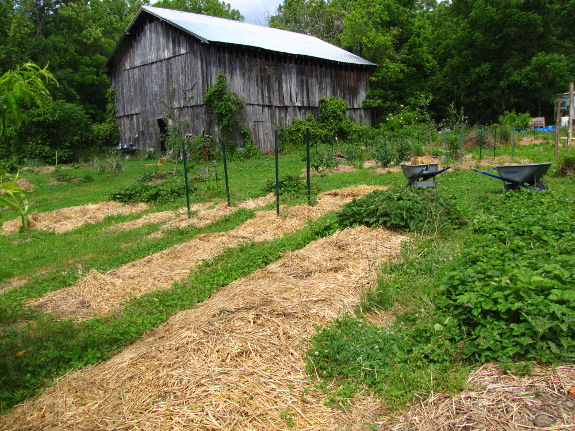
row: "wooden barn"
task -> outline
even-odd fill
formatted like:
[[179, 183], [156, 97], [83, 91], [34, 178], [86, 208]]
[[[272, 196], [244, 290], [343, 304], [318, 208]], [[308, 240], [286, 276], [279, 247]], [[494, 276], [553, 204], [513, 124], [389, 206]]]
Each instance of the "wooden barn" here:
[[335, 96], [345, 100], [348, 107], [348, 116], [364, 124], [371, 124], [370, 111], [361, 107], [366, 95], [373, 63], [312, 36], [208, 16], [154, 7], [143, 6], [105, 64], [115, 90], [115, 98], [121, 145], [133, 144], [140, 149], [164, 150], [160, 131], [166, 128], [165, 106], [158, 102], [162, 100], [175, 107], [191, 124], [185, 132], [192, 135], [215, 135], [215, 121], [203, 103], [204, 93], [214, 84], [218, 73], [224, 73], [229, 89], [245, 99], [243, 124], [252, 130], [255, 145], [264, 153], [273, 152], [273, 130], [296, 119], [304, 119], [310, 114], [317, 115], [320, 98]]

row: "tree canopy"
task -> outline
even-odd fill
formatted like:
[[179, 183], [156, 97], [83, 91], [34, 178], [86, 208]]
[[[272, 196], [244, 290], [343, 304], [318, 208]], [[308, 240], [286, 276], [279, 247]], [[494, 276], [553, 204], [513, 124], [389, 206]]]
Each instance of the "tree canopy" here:
[[459, 0], [438, 2], [433, 0], [284, 0], [277, 13], [269, 19], [270, 26], [313, 34], [363, 56], [379, 65], [373, 76], [372, 85], [366, 104], [380, 111], [381, 117], [407, 108], [426, 109], [436, 120], [447, 116], [449, 110], [463, 111], [470, 121], [477, 123], [494, 121], [500, 114], [513, 109], [538, 115], [552, 115], [554, 94], [566, 91], [574, 74], [569, 67], [574, 58], [574, 36], [568, 25], [575, 13], [575, 1], [547, 0]]
[[[507, 111], [526, 112], [539, 116], [552, 117], [554, 94], [568, 91], [568, 83], [575, 79], [571, 66], [575, 58], [575, 36], [569, 24], [575, 17], [575, 0], [374, 0], [283, 0], [275, 15], [268, 17], [270, 26], [314, 35], [366, 58], [377, 64], [365, 104], [375, 110], [381, 120], [406, 111], [416, 112], [439, 121], [456, 111], [475, 124], [489, 124]], [[142, 4], [150, 4], [149, 0], [3, 0], [0, 4], [0, 75], [28, 63], [47, 65], [60, 85], [44, 81], [55, 102], [49, 108], [84, 115], [93, 126], [104, 125], [107, 131], [115, 121], [110, 109], [109, 78], [99, 71]], [[160, 0], [153, 5], [239, 20], [243, 19], [241, 13], [222, 0]], [[59, 114], [52, 118], [66, 118]]]

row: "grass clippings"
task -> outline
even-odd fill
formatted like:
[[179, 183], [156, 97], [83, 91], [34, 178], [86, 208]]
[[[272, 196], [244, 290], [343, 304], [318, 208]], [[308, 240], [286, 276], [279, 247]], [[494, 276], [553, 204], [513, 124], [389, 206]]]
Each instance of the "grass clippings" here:
[[[27, 302], [46, 312], [50, 312], [62, 318], [73, 318], [79, 320], [89, 319], [95, 315], [104, 316], [117, 311], [125, 301], [152, 291], [168, 289], [176, 282], [185, 278], [194, 267], [232, 247], [246, 241], [263, 241], [276, 238], [303, 228], [310, 220], [314, 220], [330, 211], [338, 209], [344, 204], [383, 186], [367, 186], [363, 185], [327, 192], [320, 195], [316, 206], [301, 205], [294, 207], [283, 207], [279, 217], [275, 211], [256, 211], [256, 216], [236, 228], [226, 232], [202, 234], [191, 240], [103, 273], [91, 269], [87, 275], [72, 286], [50, 292], [38, 299]], [[201, 212], [189, 220], [203, 216]], [[225, 206], [234, 211], [238, 209]]]
[[380, 263], [397, 255], [405, 237], [387, 230], [358, 227], [315, 241], [298, 251], [288, 253], [274, 263], [226, 286], [196, 308], [179, 313], [149, 335], [104, 363], [69, 374], [36, 399], [25, 403], [0, 419], [0, 428], [8, 430], [43, 429], [90, 429], [113, 430], [160, 429], [245, 430], [249, 429], [352, 430], [365, 429], [364, 422], [378, 415], [378, 401], [369, 397], [357, 399], [367, 403], [347, 412], [326, 407], [324, 395], [307, 378], [304, 355], [317, 325], [327, 324], [345, 310], [352, 311], [375, 278]]
[[452, 395], [434, 393], [417, 395], [417, 404], [406, 412], [390, 421], [380, 422], [381, 428], [392, 431], [410, 431], [463, 430], [486, 431], [545, 430], [549, 431], [568, 430], [575, 430], [575, 398], [569, 397], [568, 392], [575, 384], [575, 365], [560, 366], [556, 368], [550, 367], [533, 366], [530, 375], [522, 376], [504, 371], [498, 364], [487, 364], [471, 374], [467, 385], [469, 389], [460, 394]]
[[[94, 204], [90, 204], [65, 208], [43, 213], [32, 213], [30, 216], [30, 228], [41, 230], [50, 231], [58, 234], [76, 229], [86, 224], [99, 222], [112, 215], [123, 215], [136, 213], [144, 211], [148, 209], [148, 205], [143, 203], [128, 205], [113, 201], [107, 201]], [[7, 221], [2, 224], [2, 235], [17, 233], [21, 225], [21, 219], [16, 219]]]

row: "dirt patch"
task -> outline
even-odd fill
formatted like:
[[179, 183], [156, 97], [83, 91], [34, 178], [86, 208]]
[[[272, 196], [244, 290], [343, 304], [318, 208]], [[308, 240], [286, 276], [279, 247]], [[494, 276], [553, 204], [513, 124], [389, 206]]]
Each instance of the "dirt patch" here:
[[375, 397], [357, 397], [357, 408], [345, 412], [326, 407], [324, 395], [306, 377], [304, 354], [317, 325], [326, 324], [345, 310], [351, 311], [374, 278], [378, 263], [397, 255], [403, 236], [384, 230], [361, 227], [343, 231], [312, 243], [298, 251], [289, 253], [273, 264], [223, 288], [195, 309], [179, 313], [144, 339], [135, 343], [105, 363], [69, 374], [34, 401], [26, 403], [0, 419], [0, 429], [73, 429], [132, 430], [141, 429], [264, 430], [295, 429], [318, 430], [365, 429], [363, 424], [380, 414], [380, 404]]
[[[337, 209], [354, 198], [360, 197], [374, 190], [386, 188], [382, 186], [357, 186], [320, 194], [317, 206], [304, 205], [293, 207], [283, 207], [279, 216], [273, 211], [257, 211], [256, 216], [233, 230], [220, 233], [202, 234], [191, 240], [115, 269], [102, 273], [92, 270], [81, 280], [73, 286], [50, 292], [38, 300], [28, 302], [46, 312], [51, 312], [63, 318], [87, 319], [96, 315], [106, 315], [118, 310], [122, 303], [133, 297], [138, 297], [148, 292], [170, 288], [174, 282], [183, 279], [197, 265], [244, 241], [262, 241], [276, 238], [284, 234], [294, 232], [304, 227], [309, 220], [315, 219], [326, 213]], [[219, 211], [229, 211], [218, 206]], [[237, 209], [225, 206], [231, 210]]]
[[[34, 213], [30, 215], [31, 224], [31, 228], [59, 233], [66, 232], [80, 227], [86, 224], [99, 222], [109, 215], [130, 214], [144, 211], [148, 208], [148, 204], [132, 204], [128, 205], [112, 201], [65, 208], [45, 213]], [[7, 221], [2, 224], [2, 233], [4, 235], [18, 232], [21, 225], [21, 219], [16, 219]]]
[[473, 430], [478, 431], [509, 430], [575, 430], [575, 398], [569, 397], [566, 392], [575, 385], [575, 366], [571, 365], [554, 368], [534, 367], [532, 374], [523, 377], [507, 373], [494, 364], [487, 364], [469, 376], [468, 389], [459, 395], [431, 394], [424, 394], [418, 397], [420, 401], [412, 409], [390, 421], [381, 422], [382, 429], [397, 431]]

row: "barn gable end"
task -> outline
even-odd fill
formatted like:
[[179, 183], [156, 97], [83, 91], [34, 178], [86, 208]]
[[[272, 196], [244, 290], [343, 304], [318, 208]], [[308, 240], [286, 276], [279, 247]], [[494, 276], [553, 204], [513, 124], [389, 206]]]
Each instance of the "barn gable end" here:
[[[317, 114], [320, 98], [335, 96], [347, 101], [349, 117], [370, 124], [370, 112], [362, 107], [367, 92], [371, 63], [344, 51], [340, 51], [353, 57], [350, 63], [263, 49], [256, 46], [248, 46], [208, 40], [173, 22], [158, 17], [165, 9], [144, 6], [132, 23], [106, 64], [115, 91], [117, 116], [122, 143], [135, 143], [139, 148], [160, 150], [159, 122], [164, 117], [164, 108], [158, 100], [165, 100], [172, 106], [181, 108], [182, 117], [192, 121], [187, 132], [193, 135], [214, 134], [215, 123], [202, 102], [206, 90], [214, 84], [218, 73], [224, 73], [228, 82], [229, 90], [242, 96], [246, 102], [244, 124], [252, 130], [256, 146], [265, 154], [273, 151], [272, 132], [275, 128], [290, 123], [295, 119]], [[227, 20], [178, 12], [184, 16], [199, 17], [204, 21], [225, 25]], [[262, 27], [266, 32], [275, 31], [279, 38], [290, 32]], [[231, 22], [238, 25], [260, 28], [249, 24]]]

